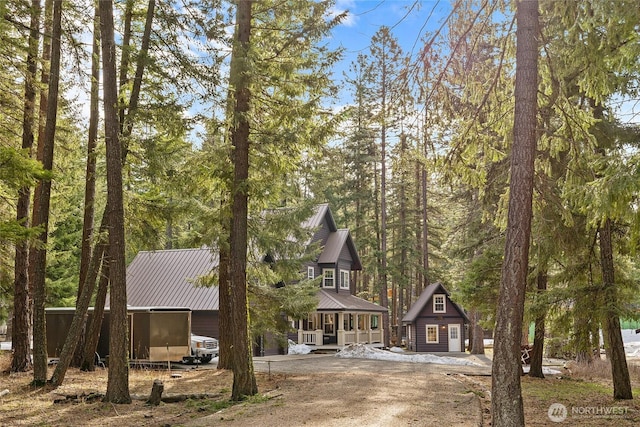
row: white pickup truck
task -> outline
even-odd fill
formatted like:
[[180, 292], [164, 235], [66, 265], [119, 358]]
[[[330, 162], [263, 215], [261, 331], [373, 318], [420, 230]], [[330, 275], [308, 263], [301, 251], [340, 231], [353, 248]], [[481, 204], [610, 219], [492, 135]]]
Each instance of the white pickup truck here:
[[199, 363], [205, 364], [210, 362], [213, 358], [218, 356], [219, 353], [218, 340], [211, 337], [196, 335], [192, 333], [191, 336], [191, 355], [183, 357], [183, 362], [188, 364]]

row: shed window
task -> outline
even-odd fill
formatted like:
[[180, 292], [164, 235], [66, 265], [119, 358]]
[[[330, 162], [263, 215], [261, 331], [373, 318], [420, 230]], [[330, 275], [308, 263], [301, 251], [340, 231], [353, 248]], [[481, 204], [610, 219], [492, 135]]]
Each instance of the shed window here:
[[433, 312], [436, 313], [444, 313], [446, 312], [445, 303], [445, 295], [439, 294], [441, 295], [434, 295], [433, 300]]
[[324, 275], [323, 282], [323, 287], [326, 288], [333, 288], [335, 287], [334, 282], [334, 273], [335, 273], [333, 269], [323, 269], [323, 277]]
[[429, 343], [439, 343], [438, 325], [426, 325], [426, 342]]

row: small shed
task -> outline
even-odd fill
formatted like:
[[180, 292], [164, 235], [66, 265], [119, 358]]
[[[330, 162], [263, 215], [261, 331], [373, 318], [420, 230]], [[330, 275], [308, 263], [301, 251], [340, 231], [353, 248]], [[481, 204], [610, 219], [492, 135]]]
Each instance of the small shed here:
[[[130, 347], [129, 352], [130, 361], [160, 362], [169, 361], [181, 361], [184, 356], [190, 355], [191, 332], [191, 310], [187, 308], [165, 307], [129, 307], [127, 310], [129, 326], [128, 330]], [[73, 319], [75, 308], [46, 308], [47, 336], [47, 352], [49, 358], [58, 358], [61, 352]], [[98, 344], [97, 351], [100, 357], [105, 357], [109, 350], [109, 308], [106, 308], [101, 325], [101, 332]], [[90, 307], [88, 315], [90, 320], [94, 311]]]
[[452, 300], [448, 291], [439, 283], [434, 283], [427, 286], [403, 318], [402, 322], [406, 329], [406, 342], [409, 350], [419, 352], [464, 352], [465, 330], [465, 324], [469, 323], [469, 319], [461, 308]]

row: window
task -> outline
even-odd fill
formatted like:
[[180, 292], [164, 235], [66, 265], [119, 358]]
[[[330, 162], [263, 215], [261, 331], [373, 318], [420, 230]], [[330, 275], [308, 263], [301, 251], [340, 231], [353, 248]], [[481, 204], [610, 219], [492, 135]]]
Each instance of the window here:
[[343, 289], [348, 289], [350, 288], [349, 277], [349, 271], [345, 270], [340, 270], [340, 288]]
[[436, 313], [444, 313], [446, 312], [445, 305], [445, 295], [434, 295], [433, 300], [433, 312]]
[[334, 270], [332, 269], [323, 269], [323, 277], [324, 275], [323, 282], [323, 287], [326, 288], [333, 288], [335, 287], [334, 282]]
[[307, 275], [308, 279], [314, 279], [315, 277], [315, 271], [314, 267], [310, 266], [308, 266], [307, 269]]
[[439, 340], [438, 325], [426, 325], [426, 342], [429, 343], [439, 343]]
[[303, 319], [303, 330], [314, 330], [315, 328], [315, 314], [309, 314], [307, 318], [308, 319]]
[[449, 330], [450, 334], [450, 338], [451, 340], [455, 340], [459, 339], [459, 330], [456, 324], [456, 327], [450, 327]]

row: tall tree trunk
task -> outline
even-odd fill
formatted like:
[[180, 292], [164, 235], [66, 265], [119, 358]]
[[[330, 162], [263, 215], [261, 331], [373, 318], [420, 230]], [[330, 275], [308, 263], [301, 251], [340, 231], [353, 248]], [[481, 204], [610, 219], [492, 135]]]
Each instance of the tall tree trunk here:
[[[535, 327], [533, 348], [531, 354], [529, 375], [533, 377], [544, 378], [543, 368], [542, 368], [544, 344], [545, 332], [545, 324], [546, 310], [542, 309], [538, 309], [541, 310], [536, 314], [535, 321]], [[544, 293], [547, 288], [547, 275], [546, 271], [539, 271], [537, 277], [537, 290], [538, 294]]]
[[408, 204], [406, 198], [406, 185], [410, 180], [408, 174], [407, 168], [409, 164], [407, 160], [407, 153], [408, 147], [406, 134], [401, 133], [401, 152], [400, 156], [401, 160], [401, 179], [399, 191], [400, 210], [399, 214], [400, 226], [400, 266], [398, 298], [397, 308], [395, 321], [396, 329], [397, 345], [401, 344], [402, 336], [402, 320], [404, 313], [404, 293], [407, 282], [407, 250], [409, 243], [409, 238], [407, 234], [407, 216]]
[[96, 151], [99, 115], [99, 111], [100, 51], [100, 39], [99, 16], [98, 8], [96, 5], [94, 17], [91, 78], [90, 99], [90, 111], [87, 146], [87, 159], [85, 183], [85, 196], [83, 224], [83, 232], [81, 246], [81, 253], [79, 283], [77, 297], [81, 295], [87, 273], [91, 255], [91, 240], [93, 233], [95, 210], [96, 172], [96, 165], [97, 155]]
[[513, 142], [511, 153], [511, 177], [504, 259], [503, 263], [495, 331], [492, 384], [492, 426], [497, 427], [525, 425], [520, 378], [522, 368], [520, 343], [521, 339], [530, 242], [535, 151], [536, 147], [538, 34], [538, 0], [522, 0], [517, 3], [517, 28], [515, 99]]
[[470, 338], [469, 337], [471, 346], [470, 353], [473, 354], [485, 354], [484, 343], [484, 331], [480, 324], [481, 314], [477, 309], [472, 309], [470, 312], [471, 327]]
[[599, 230], [599, 240], [604, 293], [605, 319], [603, 323], [606, 348], [606, 357], [610, 361], [614, 388], [613, 395], [614, 399], [633, 399], [632, 390], [621, 331], [620, 320], [617, 310], [619, 306], [614, 271], [611, 225], [611, 219], [607, 219]]
[[234, 377], [231, 400], [241, 400], [248, 396], [255, 395], [258, 391], [253, 368], [250, 337], [246, 274], [247, 252], [248, 189], [249, 155], [249, 142], [250, 128], [247, 116], [250, 102], [248, 59], [252, 13], [252, 0], [239, 1], [237, 7], [237, 40], [234, 44], [232, 62], [234, 71], [230, 76], [231, 86], [235, 88], [235, 103], [232, 134], [234, 174], [232, 189], [232, 223], [230, 237], [231, 325], [233, 332], [233, 369]]
[[[30, 326], [31, 313], [29, 300], [28, 260], [29, 248], [28, 240], [16, 242], [15, 263], [13, 313], [12, 348], [13, 353], [10, 372], [24, 372], [31, 369]], [[23, 119], [22, 148], [31, 155], [34, 139], [34, 125], [36, 92], [37, 64], [41, 10], [40, 0], [33, 0], [31, 6], [31, 17], [28, 49], [26, 61], [27, 65], [25, 80], [25, 93]], [[17, 206], [17, 221], [25, 228], [29, 227], [30, 200], [31, 194], [29, 186], [25, 186], [19, 190]]]
[[128, 376], [128, 327], [125, 256], [122, 163], [123, 156], [119, 138], [117, 83], [115, 56], [116, 51], [114, 37], [113, 6], [111, 2], [103, 1], [99, 3], [103, 66], [105, 134], [107, 161], [107, 196], [109, 232], [109, 241], [110, 315], [110, 353], [107, 389], [104, 400], [113, 403], [131, 403], [129, 391]]
[[[82, 292], [91, 259], [91, 242], [93, 234], [95, 211], [96, 169], [97, 154], [96, 152], [99, 114], [100, 46], [99, 12], [97, 5], [94, 10], [91, 78], [90, 95], [90, 111], [87, 146], [87, 159], [85, 181], [85, 197], [83, 221], [83, 230], [81, 246], [80, 270], [77, 297], [78, 302], [81, 298]], [[71, 362], [77, 366], [81, 366], [84, 355], [84, 338], [87, 334], [81, 334], [77, 346], [75, 360]]]
[[219, 270], [218, 274], [219, 280], [219, 348], [218, 369], [233, 369], [233, 360], [232, 353], [234, 332], [231, 327], [231, 314], [232, 316], [231, 301], [230, 268], [229, 241], [230, 235], [229, 231], [231, 224], [230, 213], [228, 207], [228, 202], [226, 199], [221, 202], [221, 215], [222, 235], [226, 237], [227, 241], [221, 241], [219, 245]]
[[[84, 352], [81, 364], [81, 370], [86, 371], [95, 371], [95, 365], [94, 360], [96, 353], [104, 315], [106, 296], [108, 292], [109, 282], [109, 263], [107, 249], [105, 244], [105, 252], [101, 261], [102, 267], [100, 271], [100, 279], [98, 289], [95, 300], [93, 315], [89, 324], [87, 338], [84, 348]], [[99, 357], [106, 356], [104, 354]]]
[[[33, 328], [34, 334], [33, 339], [34, 385], [45, 385], [47, 373], [47, 360], [45, 314], [45, 308], [46, 290], [45, 286], [46, 264], [46, 246], [48, 238], [50, 198], [51, 192], [51, 180], [44, 180], [38, 185], [39, 205], [36, 209], [37, 214], [33, 222], [33, 227], [42, 227], [43, 230], [39, 237], [42, 247], [33, 249], [34, 257], [34, 274], [33, 278], [34, 296]], [[57, 115], [61, 46], [61, 18], [62, 0], [54, 0], [53, 7], [50, 77], [48, 92], [48, 102], [43, 141], [43, 153], [42, 162], [44, 170], [53, 171], [54, 146]]]
[[118, 106], [119, 110], [119, 123], [121, 135], [123, 133], [123, 129], [126, 117], [126, 105], [124, 97], [125, 91], [128, 81], [129, 66], [131, 50], [130, 44], [131, 36], [131, 26], [133, 13], [133, 9], [135, 4], [135, 0], [126, 0], [125, 9], [123, 16], [124, 21], [122, 35], [119, 80], [119, 93], [120, 93]]
[[[382, 60], [381, 80], [382, 84], [381, 101], [381, 127], [380, 136], [381, 140], [380, 145], [381, 149], [380, 156], [381, 167], [380, 176], [380, 282], [380, 306], [389, 308], [388, 296], [387, 263], [387, 229], [386, 182], [386, 134], [387, 130], [386, 121], [387, 108], [386, 91], [387, 76], [386, 75], [386, 58]], [[390, 332], [389, 309], [383, 313], [382, 320], [382, 326], [384, 337], [384, 343], [385, 347], [389, 347], [390, 343]]]
[[[422, 217], [422, 256], [423, 278], [422, 289], [416, 290], [416, 294], [419, 295], [421, 291], [430, 285], [429, 257], [428, 236], [429, 238], [428, 227], [428, 194], [427, 190], [428, 184], [428, 178], [426, 164], [422, 164], [420, 167], [421, 171], [421, 191], [422, 207], [421, 211]], [[424, 132], [423, 153], [424, 159], [426, 163], [428, 156], [428, 132]], [[425, 109], [424, 126], [426, 130], [427, 122], [427, 110]]]

